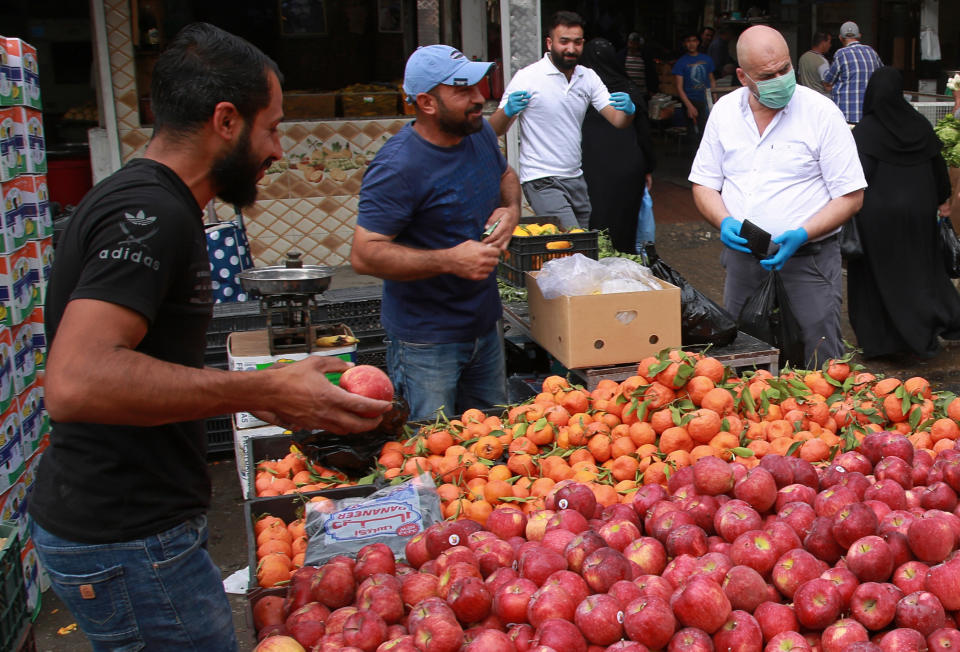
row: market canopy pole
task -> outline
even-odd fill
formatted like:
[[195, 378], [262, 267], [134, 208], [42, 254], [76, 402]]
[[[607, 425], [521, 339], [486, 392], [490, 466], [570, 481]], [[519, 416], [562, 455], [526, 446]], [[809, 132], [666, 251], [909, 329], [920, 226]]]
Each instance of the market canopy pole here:
[[[501, 39], [503, 51], [503, 77], [505, 87], [516, 71], [536, 61], [543, 55], [543, 40], [541, 30], [540, 0], [500, 0], [501, 18]], [[517, 170], [519, 145], [517, 129], [511, 128], [505, 136], [507, 145], [507, 158], [510, 165]]]

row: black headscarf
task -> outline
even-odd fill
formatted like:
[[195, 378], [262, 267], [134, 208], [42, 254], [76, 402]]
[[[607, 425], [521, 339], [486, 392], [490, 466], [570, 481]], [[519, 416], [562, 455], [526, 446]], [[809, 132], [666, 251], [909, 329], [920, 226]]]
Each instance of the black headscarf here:
[[903, 95], [903, 84], [901, 72], [889, 65], [876, 70], [870, 77], [865, 93], [863, 107], [863, 118], [853, 131], [859, 151], [882, 161], [906, 165], [918, 163], [933, 158], [941, 149], [942, 145], [928, 120], [909, 104]]
[[639, 95], [639, 89], [627, 76], [612, 44], [606, 38], [593, 38], [585, 45], [583, 54], [579, 63], [584, 66], [593, 69], [610, 92], [628, 92], [633, 98], [634, 94]]

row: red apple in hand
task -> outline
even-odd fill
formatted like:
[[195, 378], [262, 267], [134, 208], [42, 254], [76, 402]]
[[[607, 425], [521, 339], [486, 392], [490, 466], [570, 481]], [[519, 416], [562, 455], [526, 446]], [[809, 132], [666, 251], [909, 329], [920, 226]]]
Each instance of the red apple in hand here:
[[[371, 365], [359, 365], [347, 369], [341, 376], [339, 384], [346, 391], [379, 400], [392, 401], [394, 396], [394, 388], [387, 374], [380, 369]], [[360, 415], [371, 418], [379, 416], [379, 412], [367, 413]]]

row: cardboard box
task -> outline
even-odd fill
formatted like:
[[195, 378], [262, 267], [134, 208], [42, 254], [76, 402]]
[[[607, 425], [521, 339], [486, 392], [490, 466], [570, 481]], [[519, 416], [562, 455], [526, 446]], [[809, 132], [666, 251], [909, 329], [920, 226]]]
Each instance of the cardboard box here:
[[42, 240], [50, 237], [52, 245], [53, 226], [52, 213], [50, 207], [47, 179], [46, 175], [25, 175], [30, 185], [30, 194], [24, 218], [24, 228], [28, 240]]
[[0, 256], [0, 324], [10, 327], [21, 323], [27, 319], [32, 311], [34, 302], [36, 297], [31, 283], [30, 260], [26, 248], [21, 248], [11, 253]]
[[247, 471], [248, 463], [247, 459], [250, 448], [248, 444], [249, 439], [257, 437], [264, 437], [280, 435], [287, 431], [278, 426], [269, 425], [261, 427], [241, 428], [234, 427], [234, 445], [236, 465], [244, 499], [256, 498], [251, 495]]
[[533, 338], [567, 368], [584, 368], [636, 362], [663, 349], [681, 346], [680, 288], [659, 280], [663, 290], [581, 296], [564, 296], [548, 300], [543, 297], [536, 282], [537, 271], [526, 275], [531, 331]]
[[15, 383], [13, 337], [12, 329], [5, 326], [0, 326], [0, 413], [5, 412], [15, 401]]
[[39, 80], [39, 72], [36, 49], [32, 46], [19, 38], [0, 37], [0, 106], [25, 105], [38, 109], [42, 108]]
[[41, 441], [40, 446], [41, 450], [45, 446], [49, 439], [49, 435], [51, 431], [52, 427], [49, 415], [45, 408], [44, 390], [45, 378], [45, 374], [43, 370], [38, 370], [37, 376], [34, 384], [38, 391], [39, 398], [40, 424]]
[[46, 295], [53, 264], [54, 252], [52, 237], [48, 237], [41, 240], [29, 240], [24, 244], [29, 262], [31, 290], [33, 294], [34, 306], [45, 306]]
[[25, 144], [18, 121], [20, 112], [14, 108], [0, 108], [0, 181], [9, 181], [26, 171], [26, 159]]
[[25, 455], [29, 457], [35, 453], [41, 446], [43, 439], [42, 427], [43, 405], [42, 389], [33, 383], [22, 392], [17, 398], [21, 416], [21, 443]]
[[25, 223], [29, 215], [33, 214], [33, 184], [31, 178], [24, 176], [19, 176], [11, 180], [0, 182], [0, 201], [0, 254], [10, 254], [24, 245], [27, 240], [27, 233]]
[[22, 444], [21, 423], [19, 407], [17, 402], [13, 401], [10, 406], [0, 417], [0, 491], [13, 486], [24, 471], [26, 458], [23, 451]]
[[[251, 371], [265, 369], [277, 363], [289, 363], [305, 359], [308, 355], [329, 356], [336, 356], [346, 361], [355, 362], [357, 344], [347, 346], [316, 349], [310, 353], [289, 353], [273, 356], [269, 354], [269, 343], [266, 329], [230, 333], [227, 338], [228, 369], [235, 371]], [[246, 412], [235, 413], [235, 427], [239, 429], [260, 427], [268, 424]], [[341, 374], [328, 372], [327, 377], [332, 383], [337, 383]], [[350, 329], [342, 325], [338, 332], [352, 335]]]
[[18, 107], [13, 110], [18, 114], [17, 124], [22, 136], [26, 165], [24, 172], [28, 174], [46, 174], [47, 168], [46, 150], [42, 114], [39, 110], [27, 107]]
[[12, 328], [14, 363], [14, 390], [17, 395], [22, 394], [34, 381], [36, 373], [35, 359], [33, 353], [33, 323], [28, 320]]
[[24, 542], [21, 554], [21, 562], [26, 592], [27, 612], [30, 619], [35, 620], [39, 615], [41, 607], [42, 593], [40, 574], [40, 563], [32, 538], [26, 538]]
[[44, 307], [41, 305], [35, 307], [30, 316], [29, 321], [32, 327], [32, 344], [35, 367], [38, 373], [45, 368], [45, 364], [47, 355], [47, 349], [45, 327], [45, 318]]

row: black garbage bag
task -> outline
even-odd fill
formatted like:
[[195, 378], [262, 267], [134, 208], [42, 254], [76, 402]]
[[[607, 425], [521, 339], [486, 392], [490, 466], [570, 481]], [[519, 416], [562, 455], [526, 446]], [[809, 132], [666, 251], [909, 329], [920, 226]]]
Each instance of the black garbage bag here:
[[377, 428], [368, 432], [340, 435], [320, 430], [299, 430], [293, 432], [292, 438], [308, 458], [321, 465], [345, 473], [351, 477], [367, 474], [374, 464], [385, 442], [400, 440], [404, 435], [404, 427], [409, 416], [409, 407], [403, 398], [397, 397], [390, 410], [386, 412]]
[[939, 224], [940, 234], [943, 251], [944, 260], [947, 272], [950, 278], [960, 278], [960, 241], [952, 225], [950, 218], [939, 218]]
[[737, 334], [737, 323], [733, 316], [722, 307], [695, 288], [679, 273], [659, 257], [652, 243], [646, 243], [643, 248], [642, 256], [654, 275], [658, 278], [676, 286], [681, 289], [681, 341], [684, 346], [712, 344], [718, 346], [725, 346], [733, 342]]
[[792, 309], [780, 276], [778, 272], [772, 270], [759, 288], [743, 305], [738, 318], [739, 329], [779, 349], [779, 364], [781, 368], [789, 364], [795, 368], [803, 366], [805, 362], [803, 341], [800, 324]]

